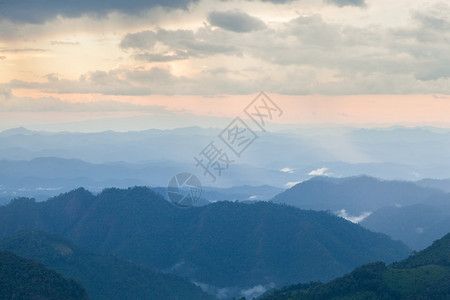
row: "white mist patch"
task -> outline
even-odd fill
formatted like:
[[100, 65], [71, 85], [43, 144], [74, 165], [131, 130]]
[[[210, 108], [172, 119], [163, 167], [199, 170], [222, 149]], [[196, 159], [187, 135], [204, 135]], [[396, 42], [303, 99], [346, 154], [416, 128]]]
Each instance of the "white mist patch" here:
[[211, 285], [205, 283], [197, 282], [193, 281], [193, 283], [201, 288], [205, 292], [214, 296], [219, 299], [225, 299], [246, 297], [248, 299], [252, 299], [257, 297], [261, 295], [266, 292], [266, 291], [275, 287], [275, 285], [273, 282], [266, 285], [259, 284], [253, 287], [246, 289], [235, 287], [225, 287], [221, 288]]
[[311, 171], [311, 172], [308, 173], [308, 175], [313, 176], [330, 176], [334, 173], [328, 172], [327, 172], [329, 169], [325, 167], [321, 168], [319, 168]]
[[291, 174], [294, 173], [294, 169], [292, 168], [285, 167], [287, 168], [282, 168], [280, 171], [282, 172]]
[[54, 187], [56, 188], [50, 187], [38, 187], [34, 190], [39, 191], [55, 191], [62, 190], [62, 187]]
[[219, 288], [205, 283], [197, 282], [194, 281], [193, 283], [198, 286], [205, 292], [209, 294], [214, 296], [219, 299], [225, 299], [230, 298], [233, 292], [233, 288]]
[[336, 212], [336, 214], [340, 217], [341, 217], [353, 223], [358, 223], [360, 222], [372, 214], [372, 212], [364, 212], [359, 216], [353, 216], [349, 215], [345, 209], [342, 209]]
[[425, 230], [421, 227], [417, 227], [416, 230], [416, 231], [418, 234], [422, 234], [424, 231]]
[[296, 181], [292, 182], [287, 182], [285, 185], [285, 187], [290, 188], [298, 184], [304, 182], [302, 181]]
[[241, 290], [241, 295], [247, 298], [248, 299], [252, 299], [257, 297], [261, 295], [267, 291], [267, 290], [275, 287], [275, 285], [276, 284], [272, 283], [266, 286], [260, 285], [258, 285], [253, 287], [249, 289], [243, 290]]

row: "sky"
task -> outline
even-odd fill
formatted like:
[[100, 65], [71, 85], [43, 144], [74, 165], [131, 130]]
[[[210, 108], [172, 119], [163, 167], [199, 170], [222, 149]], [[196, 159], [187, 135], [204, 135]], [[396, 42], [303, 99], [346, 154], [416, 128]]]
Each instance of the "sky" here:
[[399, 0], [254, 0], [250, 1], [160, 0], [96, 1], [16, 0], [0, 2], [0, 130], [21, 126], [32, 129], [57, 131], [64, 130], [85, 131], [172, 128], [188, 126], [221, 127], [226, 120], [238, 116], [260, 91], [265, 91], [283, 111], [283, 117], [272, 121], [282, 126], [333, 124], [365, 127], [398, 125], [450, 127], [450, 5], [447, 1]]

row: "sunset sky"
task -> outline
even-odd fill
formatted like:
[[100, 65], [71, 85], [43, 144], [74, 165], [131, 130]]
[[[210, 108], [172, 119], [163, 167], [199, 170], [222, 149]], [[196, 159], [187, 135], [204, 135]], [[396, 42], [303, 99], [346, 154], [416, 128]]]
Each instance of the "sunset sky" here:
[[450, 6], [447, 1], [391, 0], [299, 0], [208, 1], [160, 0], [96, 1], [18, 0], [0, 2], [0, 130], [21, 126], [32, 129], [93, 131], [102, 130], [130, 130], [192, 126], [222, 127], [225, 120], [236, 116], [261, 91], [265, 91], [284, 111], [283, 117], [274, 121], [284, 125], [331, 124], [366, 126], [420, 126], [427, 125], [450, 127]]

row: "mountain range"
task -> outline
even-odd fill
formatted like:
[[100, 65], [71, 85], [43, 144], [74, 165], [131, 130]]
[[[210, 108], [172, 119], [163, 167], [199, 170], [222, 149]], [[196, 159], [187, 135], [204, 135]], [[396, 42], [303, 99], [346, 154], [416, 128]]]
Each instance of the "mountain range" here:
[[450, 232], [440, 239], [435, 241], [432, 245], [402, 261], [396, 262], [388, 266], [381, 262], [377, 262], [358, 267], [350, 273], [325, 284], [314, 282], [294, 285], [266, 293], [260, 300], [314, 299], [347, 299], [351, 300], [370, 299], [396, 299], [400, 300], [413, 299], [450, 299]]
[[[230, 157], [234, 161], [231, 167], [214, 183], [214, 187], [228, 187], [246, 184], [256, 186], [267, 184], [281, 188], [292, 183], [308, 179], [316, 175], [332, 175], [338, 177], [353, 176], [363, 174], [386, 179], [418, 180], [426, 178], [450, 179], [449, 167], [450, 155], [450, 133], [442, 129], [429, 127], [423, 128], [405, 128], [399, 127], [362, 129], [347, 127], [319, 128], [306, 127], [297, 129], [272, 132], [257, 132], [259, 138], [245, 152], [241, 157]], [[18, 128], [0, 132], [0, 159], [5, 162], [14, 161], [17, 168], [35, 159], [52, 158], [78, 161], [75, 167], [66, 167], [61, 177], [72, 178], [72, 188], [76, 186], [87, 186], [80, 180], [90, 180], [92, 186], [114, 186], [101, 184], [105, 181], [112, 180], [119, 184], [127, 182], [127, 186], [140, 185], [165, 186], [172, 176], [182, 171], [202, 174], [202, 170], [195, 167], [194, 156], [199, 154], [211, 141], [215, 141], [220, 148], [226, 151], [227, 146], [217, 140], [222, 128], [188, 127], [170, 130], [151, 130], [131, 132], [118, 132], [108, 131], [95, 133], [53, 132], [31, 131], [24, 128]], [[87, 167], [82, 163], [91, 165], [88, 172], [79, 173], [76, 166]], [[42, 165], [41, 171], [50, 172], [54, 164], [47, 161], [48, 165]], [[44, 188], [59, 188], [47, 180], [46, 185], [38, 186]], [[14, 169], [0, 169], [0, 179], [3, 172], [10, 172]], [[106, 172], [114, 167], [116, 172]], [[211, 184], [205, 177], [205, 185]], [[21, 177], [26, 178], [27, 173], [22, 173]], [[34, 174], [31, 169], [29, 177]], [[123, 176], [120, 167], [125, 171]], [[57, 165], [65, 163], [61, 160]], [[75, 181], [79, 176], [80, 182]]]
[[292, 205], [302, 209], [325, 210], [359, 223], [370, 230], [387, 234], [394, 238], [402, 241], [415, 250], [421, 250], [446, 233], [450, 231], [450, 195], [438, 189], [421, 186], [412, 182], [382, 180], [366, 176], [340, 178], [316, 177], [298, 184], [274, 197], [271, 201], [275, 203], [282, 203]]
[[[203, 290], [222, 298], [260, 293], [268, 288], [306, 280], [330, 280], [349, 271], [359, 265], [378, 260], [390, 262], [407, 256], [411, 252], [403, 243], [393, 241], [383, 234], [374, 233], [348, 221], [325, 212], [308, 211], [288, 206], [265, 202], [258, 202], [251, 204], [223, 201], [204, 206], [187, 209], [179, 209], [150, 189], [137, 187], [126, 189], [107, 189], [96, 196], [81, 188], [50, 199], [44, 202], [36, 202], [31, 199], [19, 198], [0, 208], [0, 237], [5, 238], [24, 230], [41, 230], [63, 236], [89, 252], [110, 254], [137, 264], [180, 276], [200, 286]], [[76, 248], [68, 246], [72, 251], [76, 252]]]

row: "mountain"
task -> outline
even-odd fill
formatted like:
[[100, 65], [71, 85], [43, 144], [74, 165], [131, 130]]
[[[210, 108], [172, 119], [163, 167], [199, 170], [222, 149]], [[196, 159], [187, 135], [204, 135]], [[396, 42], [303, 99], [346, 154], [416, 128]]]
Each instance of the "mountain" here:
[[[267, 185], [255, 186], [243, 185], [241, 186], [235, 186], [227, 188], [215, 188], [207, 186], [202, 188], [201, 198], [203, 198], [206, 203], [212, 202], [223, 201], [238, 201], [242, 202], [249, 201], [266, 201], [272, 199], [276, 195], [285, 190], [283, 189]], [[167, 194], [167, 187], [151, 187], [152, 190], [159, 193], [163, 195]]]
[[82, 188], [39, 203], [24, 198], [15, 200], [8, 205], [0, 208], [0, 238], [25, 229], [37, 229], [60, 234], [71, 240], [81, 247], [93, 252], [111, 254], [144, 265], [185, 277], [212, 293], [220, 291], [221, 295], [235, 296], [261, 285], [259, 290], [297, 281], [314, 280], [329, 280], [344, 273], [361, 264], [376, 260], [391, 261], [407, 256], [410, 250], [400, 242], [394, 242], [384, 235], [371, 232], [357, 225], [324, 212], [306, 211], [292, 207], [265, 202], [250, 204], [230, 202], [219, 202], [205, 206], [180, 209], [149, 189], [136, 187], [127, 189], [107, 189], [95, 196]]
[[402, 261], [394, 263], [388, 266], [381, 262], [372, 263], [357, 268], [349, 274], [325, 284], [315, 283], [294, 285], [273, 291], [260, 300], [309, 299], [350, 299], [354, 300], [367, 299], [450, 299], [450, 233], [439, 240], [435, 241], [431, 246], [422, 251], [417, 253]]
[[381, 180], [366, 176], [340, 178], [316, 177], [298, 184], [274, 197], [272, 201], [276, 203], [283, 203], [296, 206], [303, 209], [326, 210], [360, 224], [373, 231], [387, 234], [396, 240], [400, 240], [413, 249], [420, 250], [450, 230], [450, 195], [437, 189], [420, 186], [412, 182]]
[[[222, 181], [217, 183], [224, 187], [246, 184], [253, 185], [269, 184], [282, 187], [287, 183], [310, 179], [321, 168], [328, 168], [327, 172], [339, 177], [367, 174], [371, 176], [389, 179], [418, 180], [422, 178], [450, 178], [450, 160], [450, 135], [447, 131], [434, 128], [406, 128], [362, 129], [346, 127], [320, 128], [308, 126], [288, 131], [258, 133], [260, 138], [246, 150], [242, 158], [232, 157], [236, 162], [230, 170], [233, 174], [221, 176], [229, 182], [222, 185]], [[144, 163], [158, 164], [161, 171], [168, 164], [178, 166], [181, 171], [190, 171], [185, 166], [195, 169], [193, 157], [218, 136], [223, 128], [210, 128], [191, 127], [169, 130], [154, 130], [122, 132], [107, 131], [92, 133], [30, 131], [22, 128], [0, 132], [0, 160], [29, 161], [43, 157], [53, 157], [65, 159], [77, 159], [95, 165], [122, 163], [138, 166]], [[164, 186], [170, 177], [163, 184], [158, 181], [149, 182], [153, 185]], [[245, 169], [239, 171], [235, 168], [236, 164], [245, 165]], [[249, 175], [245, 170], [249, 168], [253, 170]], [[235, 179], [244, 180], [248, 182], [240, 182]]]
[[88, 299], [87, 293], [80, 284], [71, 279], [67, 279], [58, 273], [47, 268], [37, 261], [20, 257], [11, 252], [2, 250], [0, 253], [0, 299], [23, 299], [46, 300], [53, 300], [66, 299], [71, 300]]
[[21, 135], [25, 136], [27, 135], [31, 135], [36, 133], [38, 133], [31, 130], [29, 130], [23, 127], [17, 127], [19, 128], [14, 128], [2, 131], [0, 134], [1, 137], [7, 137]]
[[450, 179], [436, 179], [426, 178], [416, 182], [419, 186], [428, 187], [432, 188], [439, 189], [445, 192], [450, 193]]
[[[33, 197], [44, 200], [51, 196], [55, 196], [63, 192], [67, 192], [80, 186], [84, 186], [90, 190], [98, 192], [107, 187], [116, 187], [123, 188], [136, 185], [147, 185], [158, 186], [166, 188], [171, 178], [178, 173], [189, 170], [193, 173], [198, 170], [197, 175], [205, 187], [205, 196], [213, 199], [222, 199], [224, 194], [233, 194], [242, 199], [255, 195], [256, 187], [263, 193], [259, 199], [268, 200], [284, 189], [261, 186], [262, 178], [270, 179], [276, 186], [283, 186], [289, 179], [285, 173], [268, 169], [254, 167], [243, 164], [233, 164], [233, 168], [226, 171], [214, 187], [207, 187], [212, 184], [209, 177], [202, 176], [201, 169], [195, 167], [195, 162], [192, 158], [182, 163], [164, 160], [149, 162], [132, 163], [120, 162], [94, 164], [78, 159], [66, 159], [55, 157], [39, 157], [31, 160], [0, 160], [0, 196], [12, 198], [20, 196]], [[233, 186], [239, 186], [238, 190]]]
[[438, 240], [434, 241], [432, 245], [421, 251], [415, 253], [409, 257], [399, 262], [392, 263], [392, 267], [399, 269], [410, 269], [417, 268], [429, 265], [435, 265], [439, 266], [450, 267], [450, 233], [447, 233], [445, 236]]
[[[94, 164], [77, 159], [65, 159], [54, 157], [41, 157], [26, 161], [20, 161], [0, 160], [0, 204], [16, 197], [33, 197], [42, 202], [48, 198], [74, 189], [82, 185], [94, 192], [98, 192], [107, 187], [114, 187], [125, 188], [129, 186], [153, 184], [161, 187], [154, 187], [155, 190], [166, 193], [167, 185], [170, 179], [181, 170], [196, 166], [192, 164], [176, 164], [166, 161], [150, 162], [135, 164], [122, 162]], [[247, 183], [252, 183], [252, 174], [267, 174], [263, 176], [275, 178], [284, 176], [282, 172], [275, 172], [243, 165], [235, 165], [228, 178], [221, 178], [222, 183], [226, 185], [238, 182], [239, 186], [224, 188], [204, 186], [203, 191], [203, 197], [206, 201], [235, 200], [233, 199], [247, 200], [254, 195], [257, 200], [267, 200], [284, 190], [282, 189], [266, 185], [258, 186], [242, 185], [242, 180], [237, 180], [236, 172], [249, 174]], [[275, 180], [284, 184], [284, 179], [280, 178]], [[209, 180], [203, 180], [205, 185], [210, 184]]]
[[424, 249], [435, 240], [450, 231], [450, 200], [449, 204], [440, 206], [422, 203], [405, 206], [390, 206], [378, 209], [369, 216], [360, 222], [361, 225], [375, 232], [382, 232], [389, 235], [394, 239], [401, 240], [413, 249], [418, 250]]
[[91, 299], [202, 299], [212, 299], [212, 297], [201, 291], [199, 287], [176, 276], [159, 272], [109, 255], [90, 253], [79, 248], [69, 241], [54, 234], [36, 231], [22, 231], [0, 242], [0, 247], [14, 252], [24, 257], [31, 258], [36, 260], [68, 277], [74, 278], [84, 286]]
[[401, 181], [392, 181], [382, 180], [366, 176], [360, 176], [356, 177], [335, 178], [325, 177], [316, 177], [298, 184], [289, 189], [284, 192], [279, 194], [271, 200], [275, 203], [283, 203], [295, 206], [304, 209], [339, 211], [344, 209], [350, 214], [355, 215], [359, 215], [365, 212], [372, 212], [379, 208], [392, 205], [406, 205], [425, 202], [434, 197], [440, 196], [445, 193], [434, 189], [421, 187], [411, 182]]

